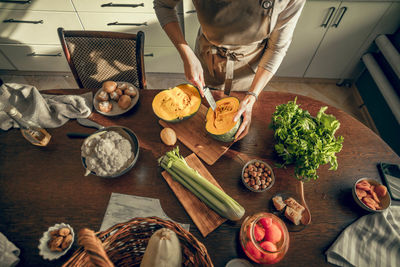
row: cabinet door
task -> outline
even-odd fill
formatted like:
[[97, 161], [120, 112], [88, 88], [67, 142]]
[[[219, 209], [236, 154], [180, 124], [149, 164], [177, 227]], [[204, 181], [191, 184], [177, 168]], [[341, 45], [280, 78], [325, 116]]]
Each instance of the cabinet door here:
[[0, 45], [0, 49], [10, 60], [16, 67], [20, 71], [50, 71], [69, 72], [70, 70], [69, 66], [60, 45], [16, 45], [12, 44], [8, 45], [3, 44]]
[[57, 27], [63, 27], [69, 30], [82, 30], [82, 27], [77, 15], [75, 12], [63, 12], [41, 11], [31, 11], [0, 9], [0, 43], [12, 43], [19, 44], [17, 43], [36, 44], [60, 44], [59, 38], [57, 34]]
[[[0, 8], [9, 9], [29, 10], [54, 11], [75, 11], [75, 10], [72, 4], [71, 0], [18, 0], [12, 1], [8, 1], [0, 2]], [[5, 11], [1, 11], [0, 9], [0, 12], [7, 12]]]
[[10, 63], [8, 59], [5, 57], [1, 51], [0, 49], [0, 69], [9, 70], [15, 70], [14, 66]]
[[117, 0], [113, 1], [109, 0], [72, 0], [75, 7], [78, 12], [82, 11], [93, 12], [141, 12], [154, 13], [153, 4], [153, 0]]
[[79, 15], [85, 30], [106, 31], [113, 31], [131, 33], [136, 33], [142, 30], [145, 34], [145, 46], [172, 46], [172, 44], [165, 32], [161, 27], [155, 14], [149, 13], [105, 13], [83, 12], [79, 12]]
[[342, 2], [337, 13], [329, 26], [329, 28], [310, 65], [306, 72], [305, 77], [322, 78], [330, 78], [335, 79], [339, 78], [353, 56], [361, 49], [362, 45], [382, 17], [382, 16], [391, 4], [390, 2]]
[[184, 26], [185, 32], [184, 31], [186, 41], [193, 50], [195, 49], [195, 43], [200, 25], [198, 21], [197, 14], [194, 6], [192, 2], [192, 0], [184, 0], [183, 3], [184, 22]]
[[282, 63], [277, 72], [276, 76], [297, 77], [303, 77], [304, 74], [327, 29], [327, 24], [333, 20], [334, 16], [337, 12], [340, 2], [338, 1], [307, 1], [304, 7], [295, 29], [292, 42]]
[[184, 72], [183, 68], [183, 64], [178, 52], [175, 47], [151, 47], [145, 46], [144, 50], [144, 54], [145, 72], [177, 73], [182, 73]]

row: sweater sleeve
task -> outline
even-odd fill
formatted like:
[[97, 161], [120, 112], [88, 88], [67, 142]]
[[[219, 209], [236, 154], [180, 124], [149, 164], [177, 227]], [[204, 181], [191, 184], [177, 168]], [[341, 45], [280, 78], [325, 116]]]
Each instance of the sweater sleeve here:
[[171, 22], [178, 22], [178, 19], [175, 8], [180, 1], [181, 0], [154, 0], [153, 2], [153, 6], [157, 17], [161, 26], [162, 27]]
[[291, 0], [286, 7], [278, 16], [277, 23], [272, 31], [267, 44], [267, 47], [260, 61], [259, 66], [275, 74], [281, 63], [283, 59], [292, 40], [293, 33], [297, 22], [300, 16], [302, 10], [306, 1], [304, 0]]

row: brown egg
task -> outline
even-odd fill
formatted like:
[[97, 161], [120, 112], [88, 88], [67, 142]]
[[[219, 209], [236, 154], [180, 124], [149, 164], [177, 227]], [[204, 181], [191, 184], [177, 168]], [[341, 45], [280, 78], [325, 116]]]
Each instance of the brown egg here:
[[174, 146], [177, 140], [176, 134], [174, 130], [170, 128], [165, 128], [160, 132], [160, 136], [163, 143], [169, 146]]

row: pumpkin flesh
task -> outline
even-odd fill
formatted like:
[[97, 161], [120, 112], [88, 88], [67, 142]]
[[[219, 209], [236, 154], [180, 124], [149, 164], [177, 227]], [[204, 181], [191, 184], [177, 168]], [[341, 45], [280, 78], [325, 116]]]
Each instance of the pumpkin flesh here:
[[211, 136], [220, 141], [226, 142], [230, 142], [234, 140], [234, 136], [240, 126], [241, 120], [234, 122], [233, 119], [237, 112], [239, 108], [239, 100], [234, 97], [226, 97], [216, 102], [216, 107], [215, 112], [209, 107], [206, 117], [206, 130]]
[[155, 96], [153, 100], [152, 105], [153, 110], [157, 117], [165, 121], [172, 122], [177, 122], [190, 117], [194, 115], [198, 110], [201, 104], [201, 98], [197, 88], [189, 84], [183, 84], [175, 87], [171, 89], [164, 90], [159, 93]]

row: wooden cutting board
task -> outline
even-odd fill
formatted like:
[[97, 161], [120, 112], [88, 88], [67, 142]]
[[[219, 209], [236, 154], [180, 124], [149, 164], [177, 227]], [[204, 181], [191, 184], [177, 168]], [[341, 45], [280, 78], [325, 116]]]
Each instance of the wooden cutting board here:
[[[216, 213], [200, 200], [192, 193], [184, 187], [178, 182], [174, 180], [167, 171], [163, 171], [162, 175], [169, 185], [185, 209], [204, 237], [214, 230], [227, 220]], [[185, 159], [188, 165], [199, 172], [202, 176], [218, 187], [222, 190], [220, 186], [214, 178], [205, 167], [200, 160], [196, 155], [192, 153], [188, 156]]]
[[202, 104], [199, 109], [199, 110], [194, 116], [189, 119], [182, 121], [178, 123], [170, 123], [160, 120], [159, 122], [164, 128], [168, 127], [173, 129], [176, 133], [178, 139], [192, 151], [196, 154], [208, 164], [211, 165], [215, 163], [229, 148], [234, 142], [229, 143], [221, 142], [214, 139], [208, 135], [205, 129], [205, 123], [206, 113], [208, 108]]

